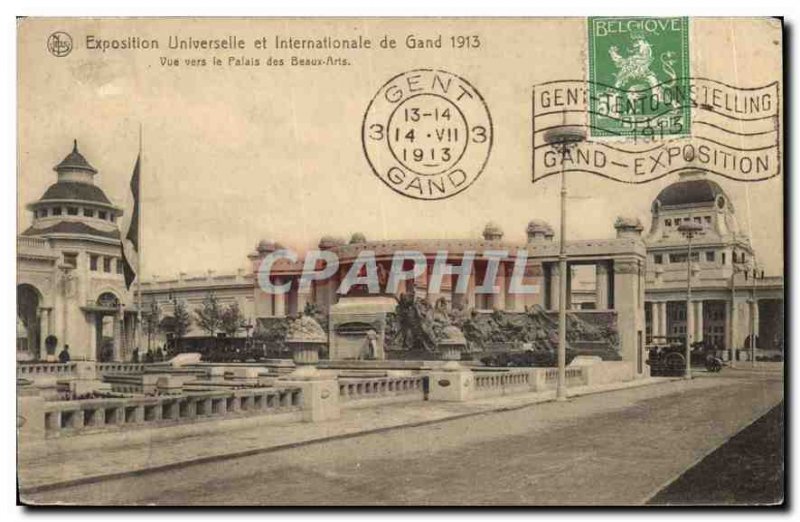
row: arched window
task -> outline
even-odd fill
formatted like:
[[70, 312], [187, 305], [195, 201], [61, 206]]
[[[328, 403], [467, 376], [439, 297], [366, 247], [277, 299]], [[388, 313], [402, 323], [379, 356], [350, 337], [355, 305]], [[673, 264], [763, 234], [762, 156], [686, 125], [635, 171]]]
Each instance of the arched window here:
[[109, 308], [117, 307], [119, 305], [119, 301], [118, 297], [114, 294], [110, 292], [104, 292], [98, 297], [96, 302], [98, 306]]

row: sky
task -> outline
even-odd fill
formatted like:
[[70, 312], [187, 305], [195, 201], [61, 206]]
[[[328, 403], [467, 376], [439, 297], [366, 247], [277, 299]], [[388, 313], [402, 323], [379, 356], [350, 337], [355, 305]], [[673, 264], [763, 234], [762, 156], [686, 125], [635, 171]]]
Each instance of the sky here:
[[[531, 86], [545, 81], [586, 77], [586, 20], [567, 20], [496, 20], [490, 23], [461, 20], [330, 20], [311, 22], [281, 20], [151, 21], [103, 20], [23, 20], [19, 25], [18, 158], [18, 232], [28, 227], [31, 217], [23, 205], [37, 199], [57, 177], [52, 168], [70, 151], [75, 138], [82, 153], [99, 172], [95, 180], [114, 203], [122, 206], [138, 151], [140, 124], [142, 129], [142, 258], [144, 278], [173, 276], [179, 272], [230, 272], [247, 265], [247, 257], [260, 239], [272, 239], [301, 251], [315, 246], [322, 235], [348, 237], [358, 231], [370, 239], [433, 238], [478, 238], [489, 220], [501, 225], [507, 241], [524, 242], [527, 221], [542, 218], [557, 228], [559, 189], [556, 176], [531, 184]], [[392, 192], [372, 172], [361, 145], [361, 122], [370, 100], [390, 77], [417, 68], [442, 68], [466, 78], [484, 97], [494, 125], [494, 143], [485, 170], [471, 187], [454, 197], [437, 201], [417, 201]], [[696, 21], [691, 22], [692, 73], [744, 86], [761, 85], [780, 78], [780, 30], [768, 21]], [[569, 175], [568, 238], [613, 238], [616, 216], [636, 216], [649, 227], [651, 201], [677, 174], [640, 186], [623, 185], [585, 174]], [[712, 176], [728, 194], [768, 274], [783, 273], [783, 177], [749, 185]], [[343, 51], [300, 51], [254, 50], [250, 42], [265, 35], [269, 41], [275, 36], [369, 36], [376, 44], [386, 34], [399, 41], [395, 50]], [[178, 51], [165, 49], [168, 37], [223, 38], [233, 34], [249, 43], [244, 51]], [[161, 50], [93, 51], [85, 48], [86, 35], [102, 38], [159, 38]], [[261, 66], [164, 67], [161, 58], [206, 58], [260, 58]], [[323, 57], [346, 57], [352, 65], [320, 67], [271, 67], [263, 64], [268, 58]], [[60, 58], [47, 53], [46, 38], [55, 31], [67, 31], [76, 42], [72, 53]], [[404, 40], [410, 34], [428, 38], [443, 34], [444, 49], [405, 49]], [[479, 35], [479, 49], [447, 49], [450, 35]]]

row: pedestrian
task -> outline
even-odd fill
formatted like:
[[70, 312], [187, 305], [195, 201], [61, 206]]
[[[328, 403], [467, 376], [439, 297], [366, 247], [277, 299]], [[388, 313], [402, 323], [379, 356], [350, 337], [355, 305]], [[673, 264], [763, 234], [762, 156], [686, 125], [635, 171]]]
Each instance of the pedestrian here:
[[67, 363], [70, 362], [70, 355], [68, 351], [69, 349], [69, 344], [65, 345], [64, 346], [62, 350], [59, 354], [59, 362], [63, 364], [63, 363]]

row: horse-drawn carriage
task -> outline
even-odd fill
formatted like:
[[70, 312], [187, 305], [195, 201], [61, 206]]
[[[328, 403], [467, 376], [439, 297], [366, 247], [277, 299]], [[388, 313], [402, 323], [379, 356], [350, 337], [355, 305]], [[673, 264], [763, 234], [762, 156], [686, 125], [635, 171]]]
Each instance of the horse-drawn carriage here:
[[[648, 358], [647, 363], [651, 368], [651, 376], [676, 376], [683, 375], [686, 369], [685, 336], [657, 336], [652, 338], [648, 348]], [[692, 343], [690, 351], [690, 358], [692, 367], [704, 366], [708, 372], [718, 372], [722, 369], [723, 363], [720, 350], [715, 349], [701, 341]]]

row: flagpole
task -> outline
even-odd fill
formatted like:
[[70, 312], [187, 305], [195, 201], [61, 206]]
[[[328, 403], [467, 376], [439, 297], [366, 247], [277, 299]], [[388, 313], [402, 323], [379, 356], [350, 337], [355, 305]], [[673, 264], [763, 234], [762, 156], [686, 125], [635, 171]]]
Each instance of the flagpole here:
[[138, 200], [138, 222], [137, 231], [137, 266], [136, 283], [137, 315], [136, 344], [135, 348], [140, 358], [142, 357], [141, 350], [141, 341], [143, 324], [142, 321], [142, 304], [141, 281], [142, 273], [141, 252], [142, 248], [141, 235], [141, 231], [143, 222], [142, 217], [142, 172], [143, 168], [142, 141], [142, 125], [140, 121], [139, 126], [139, 174], [137, 182]]

